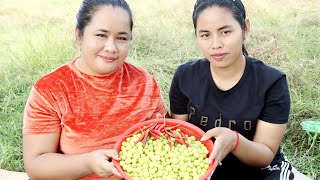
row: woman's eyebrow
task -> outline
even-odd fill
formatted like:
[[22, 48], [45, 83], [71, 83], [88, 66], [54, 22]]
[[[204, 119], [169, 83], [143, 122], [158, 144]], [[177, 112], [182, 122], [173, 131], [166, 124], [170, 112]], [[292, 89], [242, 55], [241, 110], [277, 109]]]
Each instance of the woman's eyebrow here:
[[[218, 27], [218, 31], [225, 29], [231, 28], [233, 26], [229, 25], [224, 25], [226, 26], [223, 26], [219, 28]], [[208, 33], [211, 31], [207, 30], [200, 30], [197, 32], [202, 33]]]
[[106, 33], [110, 32], [110, 31], [103, 29], [99, 29], [96, 31], [100, 31]]
[[209, 31], [207, 30], [199, 30], [199, 33], [209, 33]]
[[116, 34], [125, 35], [131, 35], [129, 33], [124, 31], [125, 32], [119, 32]]
[[224, 25], [226, 26], [223, 26], [219, 28], [218, 27], [218, 31], [225, 29], [231, 28], [233, 26], [229, 25]]
[[[124, 35], [122, 34], [127, 35], [131, 35], [129, 33], [125, 31], [120, 31], [122, 32], [117, 32], [117, 34]], [[106, 33], [110, 33], [110, 31], [103, 29], [99, 29], [96, 31], [100, 31]]]

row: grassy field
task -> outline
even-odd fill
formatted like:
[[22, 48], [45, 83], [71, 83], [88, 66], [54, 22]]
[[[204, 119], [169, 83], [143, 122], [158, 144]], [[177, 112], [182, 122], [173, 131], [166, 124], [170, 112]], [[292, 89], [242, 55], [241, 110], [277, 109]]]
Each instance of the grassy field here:
[[[78, 48], [74, 42], [75, 16], [81, 1], [77, 0], [20, 0], [16, 1], [0, 0], [0, 116], [0, 169], [23, 171], [21, 136], [21, 132], [23, 109], [31, 87], [39, 78], [61, 64], [69, 61], [78, 55]], [[315, 0], [306, 0], [302, 1], [292, 0], [244, 0], [252, 27], [252, 31], [246, 43], [250, 55], [261, 59], [267, 63], [280, 69], [286, 73], [289, 81], [292, 103], [290, 122], [282, 146], [288, 158], [296, 168], [314, 179], [320, 179], [320, 137], [313, 140], [314, 134], [308, 134], [301, 129], [300, 122], [310, 119], [320, 122], [320, 3]], [[128, 61], [147, 70], [155, 76], [158, 81], [168, 106], [168, 92], [173, 73], [179, 64], [201, 57], [201, 54], [196, 44], [191, 17], [194, 0], [128, 0], [133, 10], [135, 27], [130, 54]]]

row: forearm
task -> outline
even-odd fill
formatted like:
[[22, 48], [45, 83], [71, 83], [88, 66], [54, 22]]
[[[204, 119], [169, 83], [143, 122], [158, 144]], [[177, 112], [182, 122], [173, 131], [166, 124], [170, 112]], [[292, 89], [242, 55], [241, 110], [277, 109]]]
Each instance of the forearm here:
[[171, 116], [172, 118], [182, 120], [184, 121], [188, 121], [188, 114], [173, 114], [172, 112]]
[[244, 137], [240, 134], [239, 135], [239, 142], [238, 147], [235, 152], [232, 153], [242, 162], [250, 166], [258, 167], [262, 168], [267, 166], [270, 164], [274, 157], [274, 153], [273, 152], [267, 145], [249, 140]]
[[27, 164], [25, 164], [26, 169], [27, 173], [32, 180], [41, 179], [41, 180], [52, 179], [58, 180], [59, 179], [77, 179], [86, 176], [92, 172], [88, 166], [88, 154], [68, 155], [61, 154], [55, 153], [45, 153], [38, 156], [33, 159]]

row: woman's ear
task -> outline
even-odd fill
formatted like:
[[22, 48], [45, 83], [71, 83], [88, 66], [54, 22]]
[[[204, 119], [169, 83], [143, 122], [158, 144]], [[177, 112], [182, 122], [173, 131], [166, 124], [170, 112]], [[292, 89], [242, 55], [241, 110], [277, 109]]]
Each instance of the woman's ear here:
[[246, 39], [249, 33], [250, 29], [250, 20], [249, 19], [245, 19], [245, 28], [243, 34], [243, 38]]

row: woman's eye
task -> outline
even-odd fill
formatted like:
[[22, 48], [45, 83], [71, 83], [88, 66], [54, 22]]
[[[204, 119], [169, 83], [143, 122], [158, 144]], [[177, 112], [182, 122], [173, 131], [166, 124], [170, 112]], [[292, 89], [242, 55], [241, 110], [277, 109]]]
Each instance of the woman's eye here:
[[128, 40], [128, 38], [122, 37], [118, 37], [119, 40], [126, 41]]
[[205, 38], [209, 37], [209, 34], [202, 34], [201, 37]]
[[106, 38], [107, 36], [103, 34], [98, 34], [95, 36]]
[[223, 31], [222, 33], [223, 35], [230, 34], [232, 32], [230, 31]]

